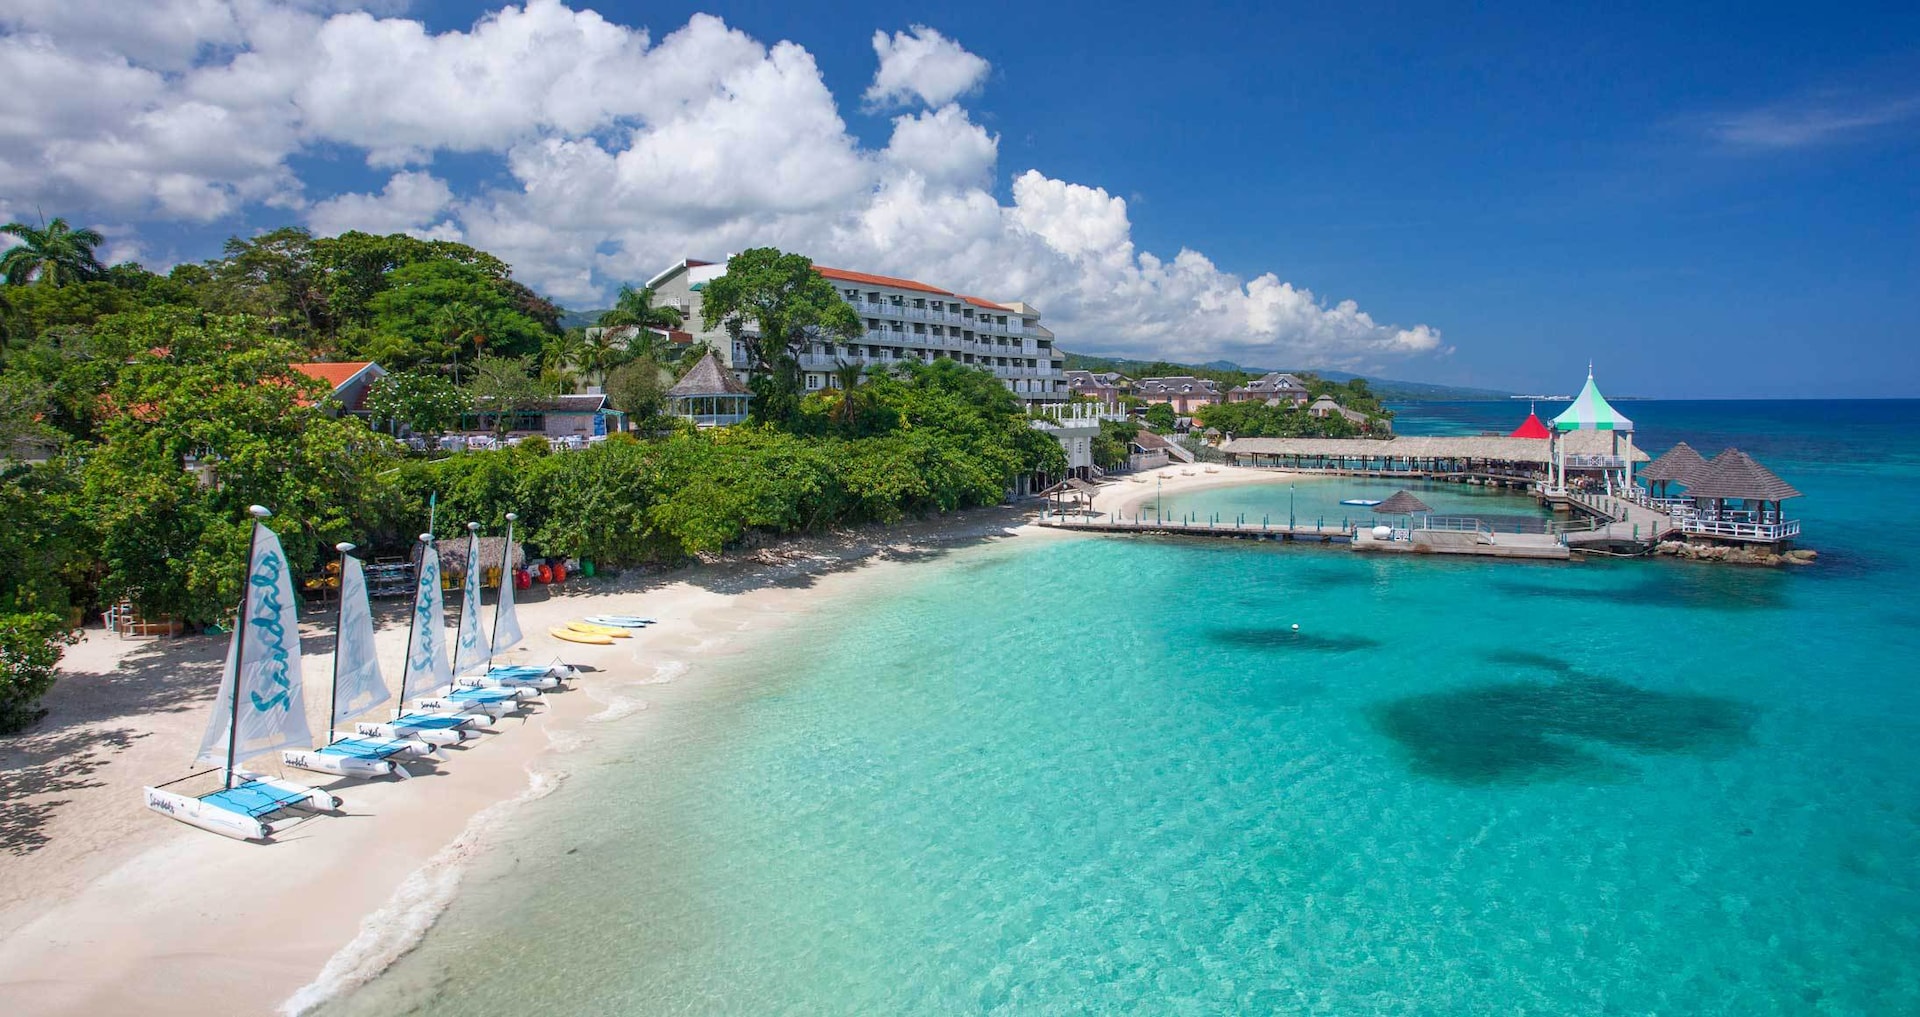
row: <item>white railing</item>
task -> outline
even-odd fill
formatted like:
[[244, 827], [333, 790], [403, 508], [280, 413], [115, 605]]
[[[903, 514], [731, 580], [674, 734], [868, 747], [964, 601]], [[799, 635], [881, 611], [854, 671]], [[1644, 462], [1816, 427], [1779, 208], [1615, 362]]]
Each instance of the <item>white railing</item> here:
[[1625, 466], [1625, 458], [1621, 456], [1588, 454], [1574, 454], [1565, 457], [1565, 465], [1575, 468], [1621, 468]]
[[1796, 520], [1766, 523], [1745, 522], [1709, 519], [1703, 517], [1694, 516], [1681, 519], [1679, 523], [1681, 531], [1686, 534], [1772, 542], [1782, 541], [1798, 537], [1801, 532], [1801, 523]]
[[1475, 517], [1430, 516], [1425, 519], [1419, 529], [1453, 532], [1473, 532], [1491, 535], [1494, 531], [1481, 520]]

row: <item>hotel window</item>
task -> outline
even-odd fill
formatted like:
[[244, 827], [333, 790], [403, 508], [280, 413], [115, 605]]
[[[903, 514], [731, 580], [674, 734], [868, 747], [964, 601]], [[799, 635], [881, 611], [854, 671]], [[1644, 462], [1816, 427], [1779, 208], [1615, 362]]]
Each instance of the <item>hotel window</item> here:
[[891, 331], [898, 333], [904, 331], [904, 326], [902, 322], [898, 321], [893, 321], [889, 323]]
[[821, 388], [822, 376], [817, 374], [809, 374], [807, 377], [807, 385], [808, 389], [817, 389]]

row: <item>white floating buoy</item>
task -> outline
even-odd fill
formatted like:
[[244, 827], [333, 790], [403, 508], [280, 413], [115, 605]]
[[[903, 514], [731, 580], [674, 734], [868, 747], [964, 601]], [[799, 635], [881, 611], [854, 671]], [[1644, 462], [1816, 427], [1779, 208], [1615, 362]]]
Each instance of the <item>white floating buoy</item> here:
[[1298, 623], [1295, 623], [1290, 627], [1295, 631], [1299, 630], [1300, 627]]

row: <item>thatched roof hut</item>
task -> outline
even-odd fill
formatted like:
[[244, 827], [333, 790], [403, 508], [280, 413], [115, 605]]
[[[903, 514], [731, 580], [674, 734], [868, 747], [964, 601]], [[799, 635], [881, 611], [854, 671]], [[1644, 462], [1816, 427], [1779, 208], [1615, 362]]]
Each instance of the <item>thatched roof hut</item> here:
[[1405, 490], [1400, 490], [1380, 504], [1372, 507], [1375, 513], [1389, 515], [1408, 515], [1430, 513], [1432, 508]]
[[1801, 496], [1800, 492], [1739, 449], [1731, 447], [1715, 457], [1695, 480], [1687, 483], [1687, 496], [1699, 499], [1737, 499], [1745, 501], [1774, 502]]
[[[464, 579], [467, 569], [467, 557], [468, 539], [464, 536], [436, 540], [435, 547], [441, 560], [442, 573], [450, 578]], [[481, 560], [487, 568], [498, 568], [501, 561], [505, 540], [503, 536], [482, 536], [479, 542]], [[527, 560], [523, 545], [516, 539], [512, 551], [512, 567], [516, 569], [525, 566]], [[418, 543], [412, 557], [417, 567], [418, 561]]]
[[1650, 482], [1675, 483], [1690, 487], [1694, 481], [1708, 470], [1709, 464], [1705, 458], [1684, 441], [1680, 441], [1648, 466], [1638, 470], [1638, 476]]

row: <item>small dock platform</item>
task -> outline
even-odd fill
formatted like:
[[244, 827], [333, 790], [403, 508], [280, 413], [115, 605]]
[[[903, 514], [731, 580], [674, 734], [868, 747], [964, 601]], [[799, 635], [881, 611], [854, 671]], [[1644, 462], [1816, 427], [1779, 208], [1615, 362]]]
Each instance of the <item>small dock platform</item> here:
[[1357, 532], [1352, 542], [1353, 550], [1361, 552], [1460, 555], [1493, 558], [1565, 561], [1571, 557], [1570, 548], [1555, 535], [1528, 533], [1495, 533], [1482, 530], [1428, 529], [1401, 530], [1387, 538], [1375, 537], [1371, 529], [1363, 529]]

